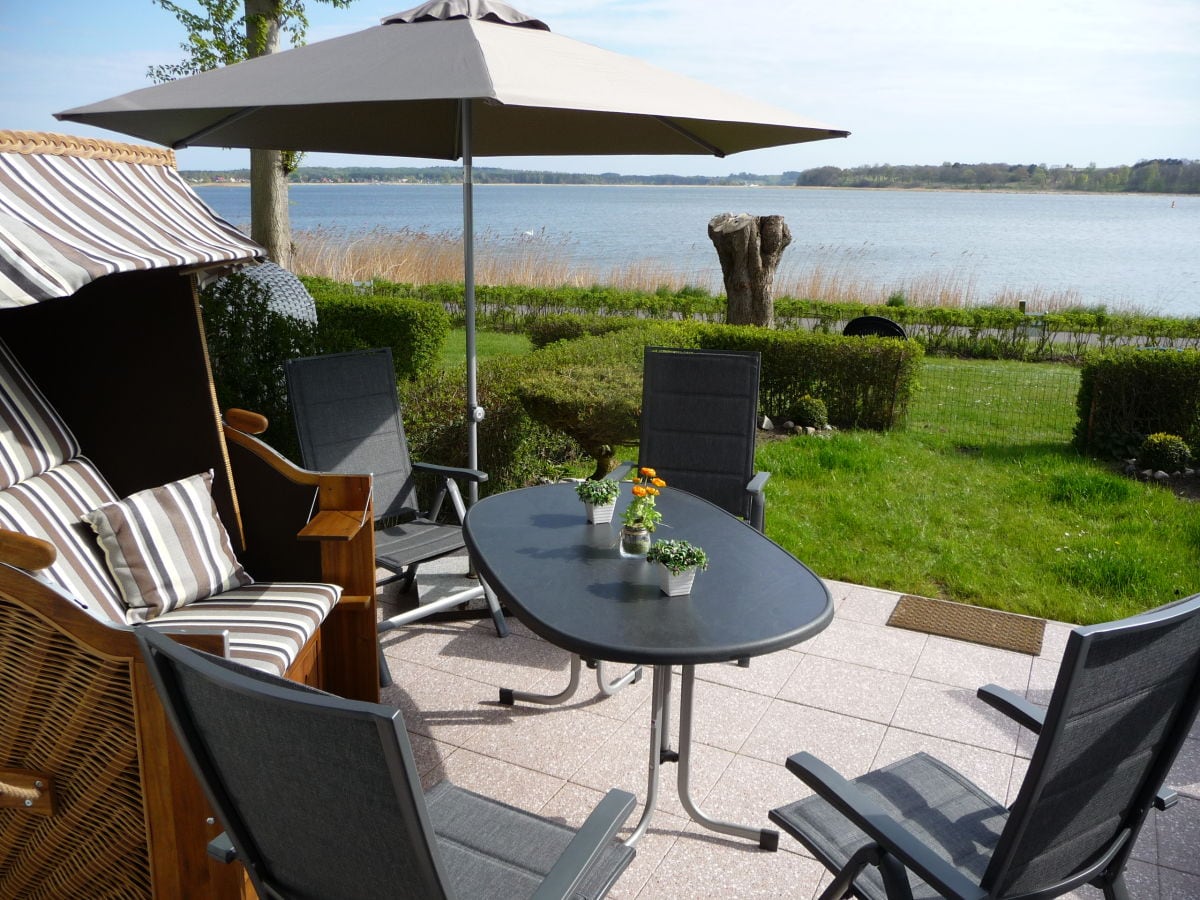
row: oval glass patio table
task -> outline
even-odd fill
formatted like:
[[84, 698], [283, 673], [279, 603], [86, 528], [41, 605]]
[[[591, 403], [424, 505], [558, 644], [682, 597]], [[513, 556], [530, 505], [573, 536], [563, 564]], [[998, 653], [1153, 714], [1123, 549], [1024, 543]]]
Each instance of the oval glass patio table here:
[[686, 539], [706, 549], [711, 562], [686, 597], [668, 597], [660, 592], [653, 563], [622, 557], [618, 549], [620, 512], [631, 498], [624, 491], [612, 524], [590, 525], [571, 485], [559, 484], [521, 489], [487, 497], [470, 508], [464, 526], [465, 541], [484, 580], [525, 626], [544, 639], [584, 658], [654, 666], [649, 780], [644, 813], [627, 843], [635, 843], [645, 831], [656, 804], [659, 762], [675, 758], [664, 746], [672, 665], [682, 666], [678, 786], [681, 802], [693, 819], [713, 830], [758, 841], [766, 849], [776, 849], [778, 832], [716, 821], [703, 813], [690, 798], [689, 786], [694, 665], [754, 657], [796, 645], [824, 629], [833, 617], [832, 599], [824, 583], [803, 563], [738, 518], [694, 495], [668, 487], [656, 501], [664, 522], [657, 535]]

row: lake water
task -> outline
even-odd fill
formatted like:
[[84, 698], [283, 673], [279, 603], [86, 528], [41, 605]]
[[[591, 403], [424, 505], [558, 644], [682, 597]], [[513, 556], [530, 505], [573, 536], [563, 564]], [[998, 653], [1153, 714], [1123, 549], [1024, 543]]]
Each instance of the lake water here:
[[[705, 228], [710, 218], [725, 211], [783, 215], [794, 237], [780, 267], [779, 280], [785, 283], [789, 273], [817, 266], [836, 277], [879, 285], [890, 290], [916, 279], [968, 284], [980, 301], [1007, 289], [1029, 292], [1074, 292], [1081, 302], [1185, 316], [1200, 316], [1200, 197], [911, 191], [829, 190], [759, 187], [557, 186], [477, 185], [474, 190], [476, 232], [502, 240], [543, 239], [555, 242], [579, 266], [598, 272], [642, 262], [686, 276], [693, 283], [713, 289], [721, 287], [720, 267]], [[460, 233], [462, 192], [459, 185], [294, 185], [289, 189], [293, 230], [327, 229], [352, 235], [378, 228]], [[242, 227], [249, 221], [249, 187], [200, 187], [197, 192], [223, 217]]]

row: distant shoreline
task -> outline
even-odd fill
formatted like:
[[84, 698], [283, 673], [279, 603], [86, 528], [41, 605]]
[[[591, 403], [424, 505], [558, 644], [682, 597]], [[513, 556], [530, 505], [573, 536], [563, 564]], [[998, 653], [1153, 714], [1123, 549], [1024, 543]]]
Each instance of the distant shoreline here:
[[[577, 183], [535, 183], [495, 182], [477, 183], [473, 187], [520, 188], [548, 188], [581, 187], [607, 189], [616, 188], [651, 188], [732, 190], [741, 189], [803, 191], [905, 192], [910, 193], [1055, 195], [1128, 197], [1133, 196], [1184, 198], [1195, 196], [1186, 193], [1113, 191], [1107, 192], [1063, 189], [1034, 189], [987, 187], [936, 187], [924, 186], [910, 187], [890, 186], [868, 187], [834, 186], [745, 184], [738, 185], [718, 184], [625, 183], [621, 184]], [[401, 187], [441, 187], [461, 189], [462, 182], [448, 182], [444, 183], [388, 181], [364, 182], [313, 182], [290, 182], [288, 187], [319, 187], [323, 188], [396, 186]], [[250, 188], [249, 181], [235, 182], [187, 182], [191, 188]]]

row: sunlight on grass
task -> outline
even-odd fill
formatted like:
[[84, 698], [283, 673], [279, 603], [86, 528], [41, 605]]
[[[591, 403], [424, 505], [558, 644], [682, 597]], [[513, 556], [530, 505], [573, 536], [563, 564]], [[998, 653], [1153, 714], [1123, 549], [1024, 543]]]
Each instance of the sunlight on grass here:
[[[481, 359], [509, 355], [520, 355], [530, 352], [531, 346], [528, 338], [524, 334], [503, 333], [487, 331], [477, 331], [476, 338], [477, 357]], [[466, 359], [466, 329], [451, 329], [442, 350], [441, 362], [444, 369], [464, 364]]]

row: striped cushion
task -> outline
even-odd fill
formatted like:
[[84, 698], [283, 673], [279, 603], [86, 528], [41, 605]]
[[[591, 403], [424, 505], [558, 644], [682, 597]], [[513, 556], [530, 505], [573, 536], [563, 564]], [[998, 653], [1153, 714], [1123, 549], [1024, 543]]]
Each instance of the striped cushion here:
[[164, 613], [147, 623], [150, 627], [169, 629], [186, 627], [207, 632], [229, 630], [229, 658], [268, 673], [283, 676], [300, 651], [339, 599], [342, 588], [329, 584], [261, 583], [241, 588]]
[[125, 607], [90, 528], [81, 521], [83, 514], [117, 497], [89, 460], [79, 457], [0, 493], [0, 527], [46, 540], [57, 548], [57, 559], [44, 573], [52, 583], [98, 619], [121, 623], [125, 621]]
[[76, 440], [6, 346], [0, 340], [0, 490], [16, 485], [28, 478], [47, 472], [53, 467], [78, 455], [79, 449]]
[[185, 605], [245, 585], [252, 581], [236, 558], [211, 496], [212, 471], [133, 494], [120, 502], [106, 503], [83, 517], [93, 529], [130, 614], [125, 618], [130, 624], [143, 621]]

